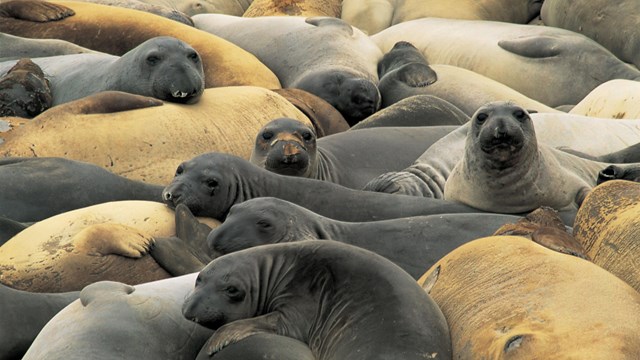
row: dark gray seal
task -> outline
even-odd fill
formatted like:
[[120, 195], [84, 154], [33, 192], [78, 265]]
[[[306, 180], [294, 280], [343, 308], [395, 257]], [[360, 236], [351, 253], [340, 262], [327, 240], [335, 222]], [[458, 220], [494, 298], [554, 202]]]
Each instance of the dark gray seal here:
[[[167, 101], [192, 104], [199, 100], [204, 90], [204, 74], [200, 55], [186, 42], [172, 37], [161, 36], [147, 40], [120, 57], [107, 54], [78, 54], [32, 59], [43, 70], [50, 82], [53, 95], [53, 105], [69, 102], [102, 91], [113, 90], [148, 96]], [[0, 72], [14, 65], [13, 61], [0, 63]]]
[[0, 162], [0, 181], [3, 189], [0, 193], [0, 216], [20, 222], [36, 222], [64, 212], [105, 202], [121, 200], [145, 200], [161, 202], [162, 186], [149, 184], [128, 179], [114, 174], [96, 165], [62, 158], [2, 158]]
[[271, 121], [261, 128], [256, 137], [255, 145], [250, 158], [251, 163], [278, 174], [304, 177], [332, 182], [354, 189], [360, 189], [371, 180], [383, 173], [391, 171], [398, 171], [410, 165], [431, 145], [455, 129], [455, 126], [441, 127], [389, 127], [356, 131], [348, 131], [317, 139], [313, 128], [295, 119], [282, 118]]
[[222, 225], [212, 230], [207, 239], [210, 248], [217, 253], [225, 254], [261, 245], [312, 239], [333, 240], [360, 247], [374, 252], [390, 260], [417, 279], [425, 273], [435, 262], [460, 245], [478, 238], [491, 235], [502, 225], [519, 220], [517, 216], [494, 214], [448, 214], [412, 217], [369, 222], [347, 222], [337, 221], [314, 213], [298, 205], [277, 198], [266, 197], [253, 199], [234, 205]]
[[228, 154], [212, 152], [200, 155], [179, 165], [172, 181], [163, 191], [163, 199], [171, 208], [183, 203], [197, 216], [205, 216], [220, 220], [224, 219], [231, 205], [256, 197], [272, 196], [293, 202], [324, 216], [345, 221], [369, 221], [393, 218], [444, 213], [477, 212], [477, 210], [467, 206], [439, 199], [395, 195], [350, 189], [336, 184], [319, 180], [279, 175], [258, 167], [239, 157]]
[[0, 309], [2, 309], [2, 316], [0, 316], [0, 360], [20, 360], [43, 327], [61, 310], [79, 297], [79, 291], [60, 293], [35, 293], [17, 290], [0, 283]]
[[267, 245], [244, 250], [223, 256], [213, 261], [199, 273], [195, 287], [185, 300], [183, 307], [184, 316], [217, 331], [206, 344], [207, 354], [213, 354], [229, 344], [257, 333], [281, 334], [305, 342], [317, 359], [425, 359], [425, 355], [446, 359], [451, 358], [451, 347], [447, 323], [437, 305], [412, 277], [390, 261], [370, 251], [333, 241], [309, 241]]
[[52, 106], [53, 100], [52, 92], [49, 83], [40, 67], [27, 58], [23, 58], [18, 61], [5, 75], [0, 78], [0, 117], [8, 116], [32, 118], [38, 115]]

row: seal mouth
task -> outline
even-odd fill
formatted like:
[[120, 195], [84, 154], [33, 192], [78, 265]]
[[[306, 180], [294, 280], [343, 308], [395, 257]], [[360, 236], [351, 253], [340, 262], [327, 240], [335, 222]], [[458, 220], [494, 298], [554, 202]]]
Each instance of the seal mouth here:
[[198, 99], [198, 91], [185, 92], [180, 90], [174, 90], [176, 91], [169, 92], [165, 98], [164, 100], [165, 100], [178, 103], [188, 103]]
[[482, 144], [481, 149], [486, 153], [505, 152], [503, 151], [515, 152], [521, 149], [523, 144], [521, 141], [517, 141], [514, 139], [495, 139], [486, 143]]

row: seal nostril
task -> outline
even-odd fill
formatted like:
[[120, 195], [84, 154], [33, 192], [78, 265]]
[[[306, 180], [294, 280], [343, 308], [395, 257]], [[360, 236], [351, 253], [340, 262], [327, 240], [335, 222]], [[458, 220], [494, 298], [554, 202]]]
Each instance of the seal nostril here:
[[166, 200], [167, 201], [172, 199], [172, 194], [169, 192], [164, 192], [163, 195], [164, 200]]

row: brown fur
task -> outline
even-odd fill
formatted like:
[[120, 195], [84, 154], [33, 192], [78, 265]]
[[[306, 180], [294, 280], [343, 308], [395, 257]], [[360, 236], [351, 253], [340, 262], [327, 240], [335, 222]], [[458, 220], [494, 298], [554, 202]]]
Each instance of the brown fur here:
[[341, 12], [341, 5], [342, 1], [338, 0], [254, 0], [242, 17], [277, 16], [304, 16], [308, 17], [319, 16], [327, 16], [340, 18]]

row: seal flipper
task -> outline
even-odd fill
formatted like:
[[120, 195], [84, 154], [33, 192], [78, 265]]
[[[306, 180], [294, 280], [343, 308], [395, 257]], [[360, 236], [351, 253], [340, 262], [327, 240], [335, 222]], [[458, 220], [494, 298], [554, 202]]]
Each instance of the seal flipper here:
[[215, 257], [210, 256], [210, 249], [207, 243], [207, 238], [212, 229], [211, 227], [198, 221], [198, 220], [185, 204], [180, 204], [176, 206], [175, 212], [176, 236], [194, 251], [191, 252], [206, 265], [209, 262]]
[[505, 50], [514, 54], [529, 58], [545, 58], [557, 56], [562, 52], [561, 43], [557, 38], [548, 36], [527, 36], [508, 40], [501, 40], [498, 42], [498, 46]]
[[397, 70], [398, 81], [399, 80], [411, 87], [425, 87], [434, 83], [437, 81], [437, 74], [429, 65], [422, 63], [410, 63], [403, 66]]
[[104, 300], [106, 297], [103, 295], [107, 294], [111, 297], [121, 292], [125, 295], [129, 295], [135, 291], [134, 287], [120, 282], [112, 281], [101, 281], [88, 285], [81, 290], [80, 295], [80, 300], [83, 306], [86, 306], [96, 299]]
[[222, 326], [212, 335], [204, 346], [207, 353], [210, 356], [216, 353], [229, 344], [235, 343], [249, 336], [260, 333], [269, 333], [282, 335], [278, 325], [281, 321], [282, 313], [275, 311], [270, 313], [253, 318], [237, 320]]
[[75, 235], [73, 241], [76, 250], [83, 252], [89, 255], [118, 255], [133, 258], [139, 258], [146, 254], [154, 241], [152, 237], [126, 225], [110, 223], [90, 225]]
[[46, 1], [24, 0], [17, 0], [0, 4], [0, 18], [3, 17], [36, 22], [42, 22], [57, 21], [76, 14], [73, 10], [65, 6], [47, 2]]
[[174, 237], [168, 238], [156, 238], [154, 244], [149, 253], [160, 266], [173, 276], [179, 276], [201, 271], [208, 263], [203, 261], [191, 251], [188, 246], [181, 238]]
[[75, 114], [101, 114], [132, 110], [155, 106], [159, 106], [164, 104], [162, 101], [154, 98], [117, 91], [103, 91], [69, 103], [56, 106], [52, 110], [69, 112]]
[[354, 34], [352, 26], [346, 22], [338, 18], [330, 17], [316, 16], [318, 17], [310, 17], [305, 19], [306, 23], [319, 27], [324, 26], [335, 26], [346, 32], [350, 37]]

